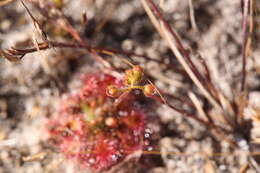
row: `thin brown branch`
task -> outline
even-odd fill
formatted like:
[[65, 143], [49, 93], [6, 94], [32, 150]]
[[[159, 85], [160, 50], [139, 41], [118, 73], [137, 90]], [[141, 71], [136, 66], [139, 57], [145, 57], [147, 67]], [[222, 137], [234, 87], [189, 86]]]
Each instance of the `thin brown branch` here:
[[[200, 118], [194, 114], [190, 113], [186, 111], [176, 107], [172, 105], [167, 102], [166, 103], [159, 97], [155, 96], [151, 97], [156, 101], [166, 105], [167, 106], [186, 117], [193, 119], [198, 122], [204, 125], [209, 128], [212, 132], [213, 133], [217, 136], [223, 140], [227, 142], [233, 147], [237, 147], [237, 143], [231, 139], [227, 138], [226, 134], [231, 134], [230, 133], [230, 131], [222, 127], [220, 127], [214, 124], [214, 122], [205, 120], [201, 118]], [[223, 134], [224, 132], [225, 134]]]
[[203, 119], [194, 114], [188, 112], [188, 111], [178, 108], [175, 106], [171, 104], [166, 101], [161, 99], [161, 97], [156, 96], [152, 96], [151, 98], [158, 102], [162, 104], [164, 104], [177, 112], [186, 117], [196, 120], [196, 121], [201, 123], [202, 124], [207, 125], [205, 126], [215, 130], [219, 132], [221, 131], [223, 132], [230, 133], [227, 129], [217, 126], [213, 123], [209, 121]]
[[[171, 64], [166, 64], [164, 61], [156, 59], [151, 58], [145, 55], [139, 54], [137, 54], [133, 52], [128, 51], [128, 52], [121, 50], [114, 49], [110, 49], [98, 47], [94, 47], [87, 45], [80, 45], [76, 43], [60, 42], [52, 41], [47, 42], [39, 43], [39, 49], [42, 50], [48, 49], [53, 47], [60, 48], [74, 48], [85, 49], [87, 52], [92, 53], [96, 52], [99, 53], [107, 55], [120, 54], [129, 57], [133, 56], [136, 57], [142, 58], [148, 61], [152, 61], [161, 64], [165, 65], [165, 66], [170, 68], [177, 73], [179, 73], [183, 75], [183, 76], [187, 76], [186, 72], [175, 65]], [[32, 53], [37, 51], [34, 46], [30, 48], [18, 49], [13, 47], [5, 51], [0, 51], [0, 55], [4, 57], [10, 61], [18, 61], [22, 59], [26, 54]], [[11, 57], [11, 56], [15, 56], [16, 57]], [[91, 52], [91, 50], [93, 51], [95, 52]]]

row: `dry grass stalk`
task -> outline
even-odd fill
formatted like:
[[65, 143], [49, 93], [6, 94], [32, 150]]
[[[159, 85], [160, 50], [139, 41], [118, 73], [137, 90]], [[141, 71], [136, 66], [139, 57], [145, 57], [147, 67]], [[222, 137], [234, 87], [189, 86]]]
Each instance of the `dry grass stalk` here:
[[202, 107], [202, 105], [198, 98], [197, 97], [193, 92], [189, 91], [188, 94], [190, 98], [194, 104], [197, 110], [199, 115], [203, 120], [208, 121], [209, 119], [209, 118], [205, 112], [204, 111]]
[[197, 32], [199, 31], [197, 26], [195, 17], [193, 4], [193, 0], [189, 0], [189, 7], [190, 19], [191, 25], [193, 30]]
[[240, 169], [239, 168], [239, 173], [246, 173], [249, 168], [249, 164], [247, 163], [243, 165], [242, 165]]
[[178, 49], [179, 45], [177, 47], [176, 42], [176, 38], [173, 38], [173, 37], [169, 32], [164, 23], [160, 21], [156, 18], [148, 4], [146, 0], [143, 0], [141, 1], [144, 8], [151, 21], [155, 27], [162, 37], [163, 38], [167, 41], [172, 51], [178, 60], [190, 77], [194, 83], [200, 90], [202, 93], [209, 101], [213, 106], [219, 109], [221, 109], [220, 105], [217, 102], [211, 95], [203, 85], [193, 71], [189, 65], [185, 60], [182, 54]]
[[[243, 34], [242, 53], [242, 73], [241, 88], [241, 92], [244, 92], [246, 88], [246, 69], [247, 59], [251, 44], [251, 40], [248, 34], [253, 32], [253, 1], [251, 0], [243, 0], [243, 23], [242, 21], [243, 27]], [[249, 19], [249, 13], [251, 17]]]
[[216, 171], [214, 170], [216, 170], [214, 165], [212, 161], [208, 159], [207, 158], [206, 164], [204, 166], [204, 172], [207, 173], [215, 173]]
[[8, 4], [12, 2], [13, 1], [15, 0], [2, 0], [0, 3], [0, 7]]

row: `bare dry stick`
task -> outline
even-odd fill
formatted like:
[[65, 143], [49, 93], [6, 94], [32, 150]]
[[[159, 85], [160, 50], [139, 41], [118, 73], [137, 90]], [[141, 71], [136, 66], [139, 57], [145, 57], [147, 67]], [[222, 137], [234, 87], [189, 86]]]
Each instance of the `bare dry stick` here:
[[247, 60], [246, 47], [248, 39], [248, 15], [249, 3], [253, 3], [249, 0], [243, 0], [243, 17], [242, 21], [243, 25], [243, 35], [242, 52], [242, 73], [241, 88], [241, 92], [243, 92], [245, 91], [246, 77], [246, 68]]
[[0, 7], [8, 4], [12, 2], [13, 1], [15, 0], [1, 0], [0, 3]]
[[26, 11], [29, 15], [33, 23], [34, 27], [32, 39], [33, 43], [37, 49], [38, 52], [42, 58], [40, 59], [41, 65], [45, 73], [50, 74], [52, 73], [51, 68], [49, 64], [47, 56], [41, 52], [38, 45], [37, 36], [41, 38], [44, 42], [49, 42], [48, 37], [47, 39], [47, 35], [43, 30], [43, 29], [39, 23], [31, 13], [30, 11], [23, 1], [24, 0], [19, 1], [21, 2]]
[[193, 92], [189, 91], [188, 94], [191, 100], [195, 106], [197, 110], [198, 113], [203, 120], [208, 121], [209, 121], [209, 118], [206, 113], [205, 113], [199, 100], [195, 94]]
[[28, 14], [33, 22], [33, 24], [35, 28], [35, 29], [39, 34], [39, 35], [42, 37], [43, 41], [48, 42], [47, 34], [45, 33], [41, 25], [40, 24], [31, 13], [30, 11], [23, 1], [24, 0], [20, 0], [20, 1]]
[[183, 57], [176, 46], [174, 41], [172, 37], [163, 25], [162, 24], [162, 29], [165, 33], [166, 37], [165, 38], [168, 42], [170, 46], [170, 47], [174, 53], [179, 62], [180, 62], [186, 71], [189, 75], [192, 80], [195, 84], [201, 91], [202, 93], [210, 102], [215, 108], [221, 109], [220, 105], [219, 105], [206, 89], [203, 85], [198, 79], [192, 71], [187, 63], [183, 58]]
[[194, 0], [188, 0], [189, 2], [189, 7], [190, 19], [191, 25], [193, 30], [197, 32], [199, 31], [196, 23], [194, 11], [193, 2], [192, 1]]

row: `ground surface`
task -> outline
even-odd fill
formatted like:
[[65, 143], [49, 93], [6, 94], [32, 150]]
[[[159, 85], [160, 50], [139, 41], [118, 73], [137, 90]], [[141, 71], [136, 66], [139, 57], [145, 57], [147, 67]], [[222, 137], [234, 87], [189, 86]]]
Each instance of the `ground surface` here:
[[[83, 74], [95, 71], [102, 71], [103, 67], [92, 59], [92, 55], [83, 50], [55, 48], [38, 53], [28, 54], [21, 61], [14, 63], [0, 58], [0, 173], [78, 172], [71, 162], [62, 161], [62, 155], [53, 152], [45, 138], [45, 123], [47, 118], [56, 112], [60, 99], [66, 94], [77, 90], [81, 86], [79, 78]], [[190, 25], [189, 0], [165, 0], [161, 7], [167, 19], [178, 33], [186, 48], [188, 48], [196, 59], [199, 52], [208, 64], [213, 82], [229, 99], [235, 99], [240, 88], [241, 74], [241, 52], [242, 38], [241, 15], [241, 5], [239, 1], [229, 0], [194, 0], [193, 5], [198, 32]], [[245, 153], [232, 149], [230, 145], [209, 132], [208, 128], [162, 105], [156, 108], [152, 115], [160, 118], [157, 126], [151, 127], [155, 132], [156, 140], [155, 149], [162, 153], [158, 155], [148, 155], [141, 161], [120, 165], [119, 172], [145, 172], [154, 173], [173, 172], [178, 173], [223, 172], [236, 173], [249, 162]], [[165, 42], [154, 28], [138, 0], [127, 1], [83, 0], [76, 1], [64, 1], [64, 13], [87, 42], [94, 46], [129, 51], [146, 55], [153, 59], [162, 61], [168, 64], [174, 64], [177, 70], [181, 67]], [[33, 36], [34, 28], [32, 22], [21, 3], [17, 2], [13, 2], [0, 8], [0, 45], [2, 49], [17, 45], [24, 46]], [[183, 98], [187, 98], [189, 90], [199, 93], [188, 77], [179, 73], [163, 64], [158, 63], [142, 58], [134, 57], [132, 61], [143, 66], [158, 88], [169, 94]], [[260, 66], [260, 46], [259, 42], [260, 30], [260, 12], [255, 6], [256, 30], [254, 34], [252, 58], [248, 59], [248, 76], [247, 83], [249, 90], [249, 104], [256, 106], [260, 104], [260, 82], [257, 70]], [[45, 21], [44, 27], [48, 36], [51, 40], [72, 40], [68, 33], [57, 27], [55, 23], [48, 22], [35, 8], [26, 1], [33, 15], [40, 21]], [[22, 157], [40, 152], [50, 152], [43, 161], [23, 162]], [[115, 58], [107, 58], [116, 67], [128, 67], [123, 62]], [[82, 24], [82, 15], [85, 11], [89, 23]], [[189, 109], [188, 105], [183, 105], [172, 99], [173, 104]], [[168, 152], [186, 153], [188, 155], [176, 155]], [[247, 172], [251, 173], [256, 172], [254, 168], [250, 167]], [[214, 156], [214, 153], [228, 153], [221, 156]], [[206, 110], [207, 105], [202, 98]], [[259, 133], [256, 126], [254, 131]]]

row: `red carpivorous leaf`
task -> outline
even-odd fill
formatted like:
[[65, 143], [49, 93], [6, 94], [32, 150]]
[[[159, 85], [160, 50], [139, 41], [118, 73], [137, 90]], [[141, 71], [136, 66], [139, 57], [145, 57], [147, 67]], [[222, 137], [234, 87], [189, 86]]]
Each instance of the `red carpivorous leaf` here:
[[142, 149], [148, 144], [144, 140], [146, 125], [146, 116], [143, 110], [137, 105], [138, 101], [134, 94], [130, 93], [118, 104], [114, 104], [114, 100], [106, 94], [107, 87], [112, 85], [118, 87], [122, 87], [123, 82], [110, 75], [104, 74], [92, 74], [83, 77], [83, 87], [77, 94], [67, 97], [67, 99], [61, 101], [61, 105], [57, 114], [52, 116], [48, 123], [49, 138], [53, 145], [68, 158], [75, 161], [77, 163], [83, 168], [90, 168], [97, 171], [101, 171], [106, 170], [117, 164], [127, 156], [138, 150]]

